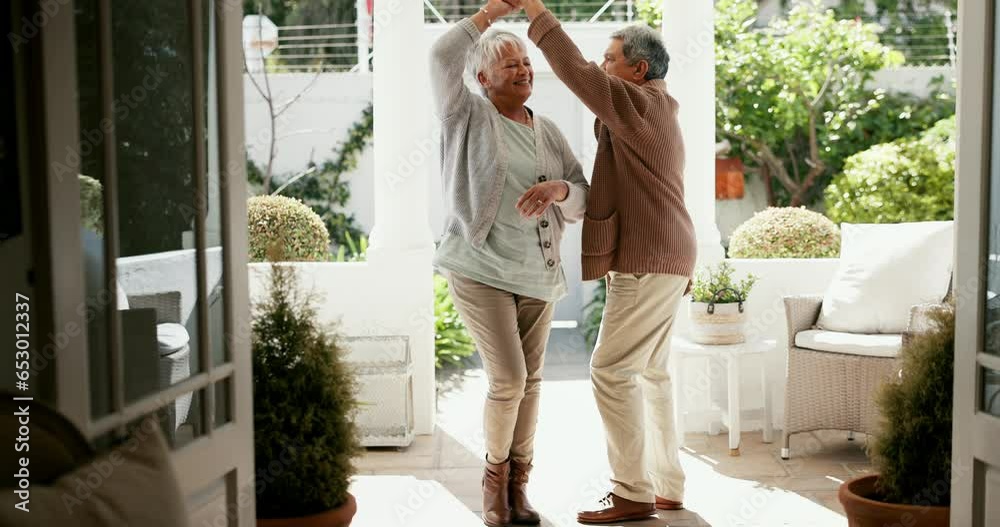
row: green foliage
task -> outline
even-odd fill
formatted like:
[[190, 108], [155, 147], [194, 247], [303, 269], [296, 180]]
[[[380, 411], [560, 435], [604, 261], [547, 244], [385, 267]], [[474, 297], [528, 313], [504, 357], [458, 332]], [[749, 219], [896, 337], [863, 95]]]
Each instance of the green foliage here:
[[911, 94], [890, 92], [880, 89], [875, 90], [866, 101], [848, 104], [841, 112], [830, 115], [824, 122], [824, 133], [828, 139], [822, 154], [828, 173], [837, 174], [843, 171], [846, 160], [853, 155], [875, 145], [914, 135], [930, 128], [940, 120], [955, 114], [955, 97], [944, 89], [944, 77], [938, 77], [931, 82], [931, 95], [924, 100]]
[[103, 235], [104, 230], [103, 213], [103, 187], [101, 183], [95, 179], [81, 174], [78, 178], [80, 189], [81, 216], [82, 226], [90, 230], [99, 235]]
[[635, 5], [637, 19], [654, 28], [658, 28], [662, 27], [663, 19], [662, 1], [656, 0], [639, 0]]
[[346, 501], [350, 477], [355, 473], [351, 459], [361, 450], [352, 418], [357, 407], [355, 378], [343, 359], [344, 350], [338, 346], [334, 334], [321, 327], [317, 321], [314, 298], [302, 294], [293, 267], [272, 264], [269, 295], [261, 304], [254, 307], [252, 326], [252, 360], [253, 378], [255, 463], [263, 476], [256, 481], [258, 518], [272, 518], [305, 516], [338, 507]]
[[832, 184], [825, 189], [827, 212], [832, 220], [839, 223], [890, 223], [941, 220], [952, 220], [954, 211], [956, 128], [955, 117], [941, 121], [918, 137], [900, 140], [875, 146], [848, 159], [843, 173], [835, 177]]
[[[373, 106], [369, 104], [358, 121], [348, 130], [347, 137], [339, 147], [335, 158], [327, 160], [318, 165], [311, 162], [307, 165], [306, 170], [315, 169], [312, 173], [292, 182], [282, 190], [280, 194], [300, 200], [317, 213], [326, 227], [335, 246], [342, 247], [348, 244], [348, 239], [356, 240], [364, 236], [353, 215], [345, 213], [343, 209], [350, 200], [351, 195], [349, 182], [343, 176], [356, 168], [360, 156], [372, 141], [373, 135]], [[260, 169], [248, 161], [248, 181], [257, 194], [265, 192], [261, 187], [263, 180]], [[294, 174], [275, 175], [275, 185], [278, 189], [293, 178]]]
[[449, 291], [447, 280], [442, 275], [434, 274], [435, 302], [435, 364], [438, 368], [448, 365], [461, 365], [465, 359], [473, 355], [476, 349], [474, 341], [468, 332], [455, 306]]
[[[99, 41], [98, 4], [95, 0], [79, 0], [75, 5], [76, 65], [80, 128], [80, 173], [90, 175], [102, 182], [106, 168], [103, 156], [105, 144], [109, 139], [103, 131], [113, 127], [117, 184], [119, 256], [124, 257], [184, 249], [183, 233], [194, 229], [197, 194], [195, 186], [192, 81], [192, 48], [188, 2], [115, 2], [108, 30], [115, 35], [113, 80], [116, 103], [112, 122], [105, 122], [102, 106], [100, 51], [94, 43]], [[219, 203], [208, 203], [209, 211], [219, 211]], [[67, 173], [65, 177], [75, 177], [77, 173]]]
[[604, 308], [606, 304], [607, 292], [607, 285], [606, 278], [599, 279], [599, 284], [595, 289], [591, 298], [584, 308], [582, 329], [585, 340], [592, 349], [596, 342], [603, 317]]
[[[356, 245], [350, 234], [346, 234], [346, 244], [339, 247], [337, 254], [333, 257], [333, 261], [341, 263], [348, 262], [362, 262], [367, 260], [368, 238], [362, 235]], [[348, 249], [351, 253], [346, 253]]]
[[840, 231], [836, 224], [823, 215], [803, 208], [791, 207], [779, 208], [771, 207], [757, 213], [737, 228], [730, 237], [729, 246], [729, 257], [734, 258], [836, 258], [840, 251]]
[[282, 261], [324, 261], [328, 259], [329, 249], [329, 235], [318, 215], [298, 200], [281, 196], [259, 196], [248, 199], [249, 258], [254, 262], [273, 260], [277, 257]]
[[730, 263], [722, 260], [714, 270], [710, 267], [699, 270], [694, 277], [691, 294], [693, 302], [735, 303], [746, 300], [751, 290], [758, 279], [755, 275], [749, 274], [737, 282], [733, 280], [734, 269]]
[[902, 56], [878, 41], [878, 26], [847, 20], [837, 20], [832, 11], [825, 10], [819, 2], [805, 2], [794, 6], [786, 18], [776, 17], [763, 29], [753, 29], [758, 6], [753, 0], [720, 0], [716, 5], [717, 135], [732, 140], [737, 154], [759, 170], [777, 188], [777, 201], [797, 205], [811, 202], [830, 173], [828, 166], [830, 145], [842, 137], [837, 131], [856, 116], [859, 102], [869, 100], [871, 93], [862, 86], [878, 70], [902, 63]]
[[874, 17], [888, 29], [880, 34], [880, 40], [887, 45], [906, 50], [907, 62], [911, 64], [938, 64], [947, 63], [949, 59], [949, 46], [946, 21], [943, 11], [950, 10], [953, 25], [957, 14], [957, 0], [876, 0], [874, 13], [866, 8], [864, 0], [842, 0], [840, 6], [833, 8], [841, 18]]
[[[881, 498], [890, 503], [948, 505], [950, 500], [954, 358], [955, 318], [953, 306], [933, 312], [933, 329], [917, 335], [901, 352], [902, 372], [900, 383], [890, 382], [884, 384], [878, 400], [884, 418], [880, 433], [876, 436], [872, 454], [879, 474], [877, 489]], [[943, 494], [937, 492], [938, 487], [944, 489]]]

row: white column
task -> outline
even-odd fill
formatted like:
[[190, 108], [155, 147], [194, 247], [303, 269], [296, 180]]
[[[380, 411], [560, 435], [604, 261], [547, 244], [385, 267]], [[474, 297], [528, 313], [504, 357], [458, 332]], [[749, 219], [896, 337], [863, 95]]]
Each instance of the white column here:
[[374, 129], [375, 217], [368, 256], [375, 280], [372, 298], [383, 303], [379, 324], [409, 337], [414, 367], [414, 405], [416, 433], [429, 434], [433, 429], [435, 398], [434, 367], [434, 326], [432, 261], [434, 246], [428, 217], [429, 201], [429, 172], [433, 151], [438, 146], [431, 129], [428, 57], [423, 30], [423, 4], [414, 0], [375, 2], [374, 23], [375, 48], [373, 82]]
[[715, 207], [715, 99], [714, 2], [702, 0], [692, 2], [688, 0], [663, 0], [663, 38], [671, 59], [667, 81], [668, 89], [680, 106], [679, 118], [686, 150], [685, 191], [686, 202], [694, 223], [698, 240], [698, 266], [714, 264], [724, 257], [720, 233], [716, 224]]

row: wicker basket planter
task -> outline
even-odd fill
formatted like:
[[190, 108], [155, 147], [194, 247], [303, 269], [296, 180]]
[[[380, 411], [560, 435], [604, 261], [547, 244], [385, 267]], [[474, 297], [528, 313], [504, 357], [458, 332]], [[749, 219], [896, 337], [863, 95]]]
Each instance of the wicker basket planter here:
[[691, 339], [695, 342], [702, 344], [716, 345], [733, 344], [745, 342], [745, 327], [746, 315], [743, 301], [734, 303], [694, 302], [689, 303], [689, 310], [691, 325]]

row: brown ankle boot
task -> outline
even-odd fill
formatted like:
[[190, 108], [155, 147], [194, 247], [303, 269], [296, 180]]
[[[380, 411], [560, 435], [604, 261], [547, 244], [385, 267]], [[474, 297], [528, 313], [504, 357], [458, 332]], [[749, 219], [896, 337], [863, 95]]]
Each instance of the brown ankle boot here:
[[529, 478], [529, 474], [532, 468], [531, 463], [519, 463], [515, 461], [511, 461], [509, 488], [509, 499], [512, 521], [516, 524], [540, 524], [540, 515], [531, 505], [528, 500], [526, 493], [526, 488]]
[[483, 511], [482, 518], [487, 527], [507, 527], [511, 521], [511, 514], [508, 503], [508, 485], [510, 473], [510, 461], [499, 464], [492, 464], [487, 461], [483, 479]]

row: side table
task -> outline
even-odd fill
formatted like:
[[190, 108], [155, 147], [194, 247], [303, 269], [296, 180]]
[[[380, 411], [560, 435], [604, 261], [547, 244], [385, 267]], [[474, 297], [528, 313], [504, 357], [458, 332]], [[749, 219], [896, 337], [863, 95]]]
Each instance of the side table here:
[[[673, 371], [673, 387], [675, 422], [680, 447], [684, 445], [684, 434], [683, 391], [686, 374], [685, 360], [692, 358], [718, 358], [724, 362], [727, 374], [728, 408], [720, 413], [721, 420], [729, 432], [729, 441], [730, 455], [739, 456], [741, 422], [740, 418], [741, 404], [740, 392], [741, 386], [741, 364], [744, 357], [751, 355], [759, 357], [759, 372], [762, 385], [763, 405], [763, 442], [768, 443], [773, 441], [772, 409], [770, 389], [767, 373], [766, 358], [767, 354], [776, 348], [776, 340], [770, 339], [727, 345], [712, 345], [695, 343], [685, 336], [677, 335], [672, 337]], [[712, 375], [707, 373], [709, 381], [709, 394], [711, 393]]]

